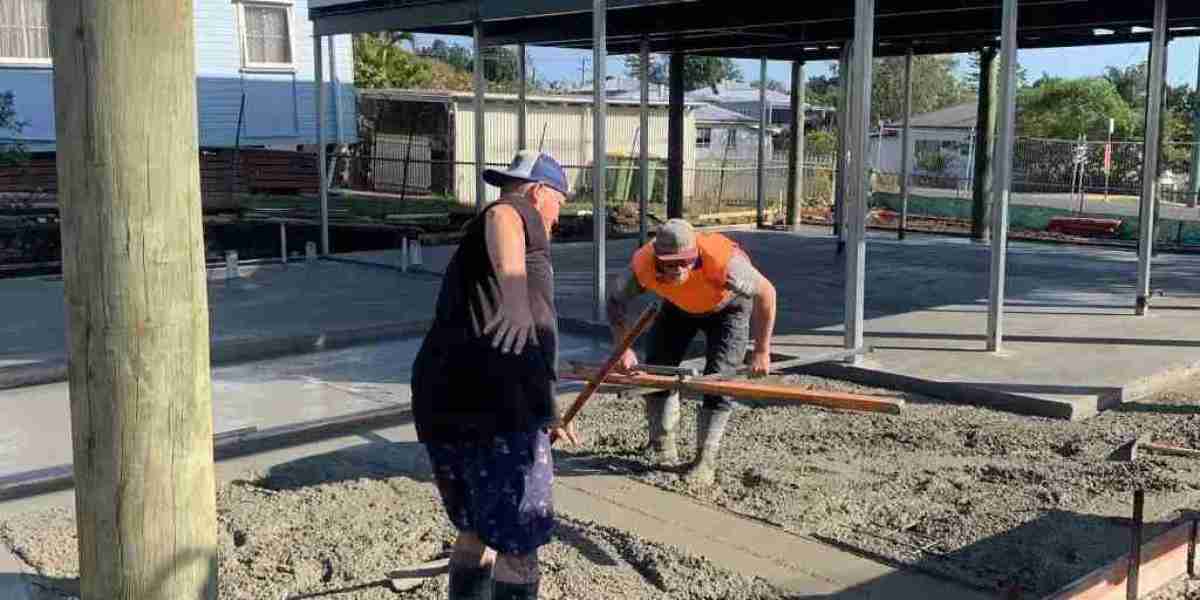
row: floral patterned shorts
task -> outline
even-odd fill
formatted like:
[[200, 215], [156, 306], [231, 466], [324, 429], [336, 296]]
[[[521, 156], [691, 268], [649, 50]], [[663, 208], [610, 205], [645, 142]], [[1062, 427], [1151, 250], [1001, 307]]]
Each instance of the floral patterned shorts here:
[[553, 462], [548, 434], [543, 430], [497, 434], [491, 440], [425, 444], [433, 469], [434, 478], [449, 519], [459, 531], [476, 533], [487, 546], [501, 553], [513, 555], [527, 555], [549, 542], [555, 523], [552, 500]]

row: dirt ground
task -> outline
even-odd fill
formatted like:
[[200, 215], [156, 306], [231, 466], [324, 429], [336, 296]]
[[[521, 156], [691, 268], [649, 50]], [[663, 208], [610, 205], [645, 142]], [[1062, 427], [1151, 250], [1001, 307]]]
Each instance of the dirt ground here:
[[[430, 579], [414, 590], [398, 594], [388, 588], [387, 574], [393, 570], [446, 556], [454, 535], [430, 483], [402, 477], [339, 481], [337, 459], [302, 462], [293, 469], [274, 469], [267, 477], [235, 482], [219, 489], [219, 589], [221, 599], [298, 599], [318, 596], [333, 599], [445, 599], [447, 592], [445, 575]], [[605, 590], [605, 597], [637, 599], [774, 599], [783, 597], [764, 581], [721, 570], [702, 558], [564, 514], [555, 541], [540, 553], [543, 572], [542, 599], [596, 598], [596, 590]], [[40, 576], [38, 581], [46, 598], [70, 597], [78, 574], [73, 516], [68, 510], [29, 515], [0, 524], [0, 538]], [[313, 474], [332, 483], [313, 483]]]
[[[1146, 489], [1146, 520], [1160, 525], [1200, 499], [1200, 469], [1187, 458], [1144, 456], [1135, 463], [1113, 461], [1108, 456], [1115, 448], [1141, 434], [1154, 433], [1155, 441], [1200, 448], [1200, 381], [1200, 376], [1151, 399], [1130, 404], [1080, 423], [1015, 415], [974, 407], [950, 405], [911, 395], [902, 415], [867, 415], [765, 403], [751, 404], [735, 413], [722, 455], [717, 487], [705, 490], [691, 489], [671, 470], [651, 468], [640, 452], [646, 441], [640, 401], [609, 396], [588, 406], [579, 424], [586, 446], [568, 452], [600, 459], [642, 480], [835, 544], [986, 589], [1007, 590], [1019, 585], [1024, 597], [1041, 597], [1125, 552], [1133, 489]], [[696, 402], [685, 400], [680, 430], [682, 459], [693, 457]], [[883, 394], [888, 392], [812, 377], [789, 375], [781, 379], [828, 389]], [[1150, 524], [1147, 535], [1160, 527]]]

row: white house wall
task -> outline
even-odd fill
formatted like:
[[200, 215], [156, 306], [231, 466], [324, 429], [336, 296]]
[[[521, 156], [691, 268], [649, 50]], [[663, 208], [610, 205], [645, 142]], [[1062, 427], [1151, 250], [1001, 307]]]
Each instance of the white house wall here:
[[[944, 175], [961, 179], [970, 179], [970, 146], [973, 134], [971, 129], [928, 129], [914, 128], [911, 133], [914, 154], [912, 160], [911, 172], [915, 174], [923, 174], [917, 163], [916, 151], [921, 142], [953, 142], [966, 148], [966, 155], [945, 151], [943, 153], [947, 160], [947, 168]], [[901, 170], [901, 137], [898, 131], [896, 135], [883, 137], [881, 148], [878, 136], [872, 136], [869, 143], [868, 164], [871, 169], [890, 174], [899, 174]]]

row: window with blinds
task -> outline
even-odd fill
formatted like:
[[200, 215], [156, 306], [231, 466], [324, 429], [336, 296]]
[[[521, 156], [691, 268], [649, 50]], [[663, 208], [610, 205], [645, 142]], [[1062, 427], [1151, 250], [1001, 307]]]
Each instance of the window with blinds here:
[[50, 62], [49, 34], [47, 12], [48, 0], [0, 0], [0, 61], [9, 62]]
[[261, 4], [245, 3], [242, 7], [242, 19], [244, 50], [244, 60], [247, 66], [266, 66], [270, 67], [291, 66], [293, 62], [291, 34], [291, 6], [279, 4]]

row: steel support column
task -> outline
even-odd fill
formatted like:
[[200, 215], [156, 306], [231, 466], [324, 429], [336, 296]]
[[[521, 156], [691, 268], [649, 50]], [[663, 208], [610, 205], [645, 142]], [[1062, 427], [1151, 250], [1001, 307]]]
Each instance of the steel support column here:
[[760, 229], [765, 226], [766, 185], [766, 133], [769, 120], [768, 115], [770, 110], [767, 103], [767, 72], [768, 62], [766, 58], [760, 58], [759, 120], [756, 174], [756, 227]]
[[[849, 158], [846, 162], [848, 186], [843, 214], [847, 248], [845, 270], [845, 348], [858, 349], [864, 346], [865, 255], [865, 222], [869, 191], [867, 172], [868, 133], [871, 106], [874, 36], [875, 0], [856, 0], [850, 90], [850, 111]], [[861, 354], [855, 354], [848, 361], [855, 363], [861, 362]]]
[[908, 203], [910, 195], [912, 147], [911, 126], [913, 89], [912, 82], [913, 50], [910, 46], [906, 54], [904, 76], [904, 114], [902, 134], [901, 138], [902, 147], [900, 183], [901, 199], [901, 209], [897, 235], [900, 240], [905, 239], [908, 219]]
[[341, 120], [342, 115], [341, 106], [340, 82], [338, 72], [336, 46], [337, 36], [328, 36], [329, 75], [331, 91], [332, 107], [334, 116], [332, 124], [334, 132], [334, 140], [339, 151], [344, 143], [344, 138]]
[[323, 69], [322, 36], [313, 35], [314, 58], [315, 112], [315, 128], [317, 147], [317, 166], [319, 181], [319, 193], [321, 230], [320, 234], [321, 248], [321, 255], [326, 256], [331, 254], [329, 224], [328, 187], [326, 160], [325, 134], [323, 124], [325, 117], [325, 94]]
[[483, 171], [486, 167], [485, 120], [485, 98], [486, 84], [484, 76], [483, 53], [483, 23], [477, 19], [473, 26], [473, 33], [475, 56], [473, 67], [473, 89], [474, 93], [473, 110], [475, 138], [474, 151], [475, 181], [475, 203], [477, 212], [481, 212], [486, 204], [486, 185], [482, 177]]
[[847, 42], [842, 48], [839, 63], [838, 77], [839, 83], [839, 105], [837, 109], [837, 155], [835, 163], [835, 171], [833, 218], [833, 234], [837, 239], [837, 246], [839, 254], [843, 251], [845, 238], [844, 229], [844, 208], [848, 186], [846, 157], [848, 149], [847, 135], [850, 127], [849, 121], [851, 65], [850, 58], [853, 43]]
[[805, 137], [806, 132], [805, 111], [805, 70], [803, 61], [792, 61], [791, 101], [790, 110], [792, 123], [788, 159], [788, 201], [786, 215], [786, 228], [791, 231], [797, 231], [801, 222], [801, 214], [803, 205], [804, 191]]
[[1008, 224], [1008, 205], [1012, 179], [1012, 162], [1015, 128], [1015, 115], [1018, 17], [1017, 0], [1004, 0], [1002, 15], [1002, 30], [998, 125], [993, 164], [993, 202], [991, 218], [992, 229], [988, 327], [988, 350], [1000, 351], [1003, 339], [1003, 329], [1002, 325], [1005, 291]]
[[640, 70], [639, 74], [640, 86], [639, 128], [640, 137], [639, 142], [639, 170], [640, 174], [639, 197], [639, 245], [645, 245], [648, 236], [647, 225], [647, 214], [650, 195], [653, 189], [653, 179], [649, 166], [649, 54], [649, 40], [648, 36], [643, 35], [641, 40], [640, 55]]
[[606, 279], [606, 232], [607, 220], [606, 198], [607, 151], [606, 138], [606, 117], [607, 113], [606, 88], [607, 37], [606, 32], [606, 0], [593, 0], [593, 155], [592, 159], [593, 197], [593, 259], [594, 321], [601, 322], [605, 320]]
[[669, 71], [669, 112], [668, 135], [667, 218], [683, 218], [683, 157], [684, 97], [683, 70], [685, 55], [679, 52], [672, 52], [670, 56]]
[[527, 76], [526, 45], [522, 43], [517, 45], [518, 63], [518, 95], [517, 118], [517, 133], [518, 149], [523, 150], [528, 149], [527, 126], [527, 89], [528, 85]]
[[1149, 77], [1147, 94], [1146, 123], [1146, 133], [1143, 157], [1142, 192], [1139, 215], [1140, 227], [1139, 234], [1136, 315], [1146, 315], [1149, 309], [1151, 266], [1155, 230], [1154, 225], [1160, 145], [1161, 145], [1164, 72], [1167, 44], [1166, 34], [1167, 0], [1155, 0], [1154, 23], [1150, 53]]
[[993, 184], [991, 163], [994, 159], [995, 147], [995, 130], [997, 114], [995, 61], [996, 53], [995, 48], [985, 48], [980, 53], [980, 70], [978, 86], [977, 126], [975, 130], [974, 153], [972, 218], [972, 238], [978, 242], [987, 242], [989, 235], [988, 223], [989, 217], [988, 203], [991, 199], [991, 188]]

